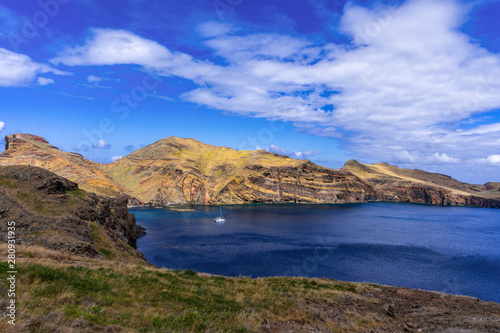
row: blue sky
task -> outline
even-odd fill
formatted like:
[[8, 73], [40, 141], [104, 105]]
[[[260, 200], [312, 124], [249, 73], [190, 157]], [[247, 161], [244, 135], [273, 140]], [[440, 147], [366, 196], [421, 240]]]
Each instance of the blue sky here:
[[43, 136], [54, 145], [104, 163], [167, 136], [191, 137], [207, 143], [241, 149], [264, 149], [298, 158], [307, 158], [321, 165], [338, 168], [351, 158], [370, 163], [383, 161], [401, 166], [443, 173], [468, 182], [500, 181], [500, 11], [499, 1], [367, 1], [291, 0], [285, 1], [237, 0], [195, 1], [143, 0], [102, 1], [90, 0], [62, 0], [18, 1], [4, 0], [0, 5], [0, 136], [21, 132]]

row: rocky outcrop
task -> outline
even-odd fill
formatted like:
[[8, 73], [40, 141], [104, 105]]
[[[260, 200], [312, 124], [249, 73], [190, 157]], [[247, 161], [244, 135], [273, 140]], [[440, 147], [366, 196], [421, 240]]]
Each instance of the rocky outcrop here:
[[237, 151], [231, 148], [211, 146], [192, 139], [182, 139], [171, 137], [159, 141], [136, 151], [109, 165], [109, 175], [143, 201], [158, 205], [170, 203], [225, 204], [263, 202], [263, 203], [286, 202], [342, 203], [363, 201], [372, 194], [372, 188], [350, 172], [322, 167], [306, 160], [299, 160], [263, 151]]
[[129, 205], [150, 204], [154, 206], [163, 206], [174, 203], [181, 204], [228, 204], [285, 202], [312, 203], [344, 203], [370, 201], [414, 202], [441, 205], [457, 205], [498, 208], [500, 197], [500, 183], [488, 183], [484, 185], [473, 185], [461, 182], [448, 176], [414, 169], [404, 169], [384, 163], [363, 164], [351, 159], [340, 171], [317, 165], [307, 160], [298, 160], [261, 150], [251, 151], [238, 151], [230, 148], [213, 146], [191, 139], [169, 137], [142, 148], [110, 164], [106, 165], [87, 160], [79, 154], [64, 152], [51, 145], [43, 138], [26, 134], [14, 134], [6, 137], [6, 149], [0, 156], [0, 165], [29, 165], [44, 168], [75, 182], [84, 190], [120, 200], [126, 197]]
[[17, 244], [32, 245], [39, 245], [50, 249], [67, 251], [75, 254], [96, 257], [114, 257], [133, 258], [142, 260], [143, 256], [133, 248], [143, 229], [137, 227], [134, 215], [127, 211], [127, 197], [113, 198], [100, 197], [93, 193], [88, 193], [78, 188], [77, 184], [46, 170], [37, 167], [19, 166], [0, 167], [0, 239], [5, 242], [7, 238], [7, 222], [11, 221], [15, 222]]
[[370, 199], [380, 201], [387, 201], [431, 204], [435, 205], [466, 206], [492, 208], [500, 208], [500, 200], [496, 199], [489, 199], [472, 195], [458, 194], [449, 190], [437, 187], [417, 185], [411, 182], [398, 182], [398, 184], [386, 185], [377, 189], [375, 197]]
[[43, 138], [38, 136], [27, 134], [13, 134], [5, 137], [5, 150], [0, 156], [0, 166], [16, 165], [37, 166], [48, 170], [77, 183], [84, 190], [108, 197], [118, 197], [124, 194], [129, 195], [131, 200], [133, 199], [129, 192], [117, 183], [106, 174], [106, 166], [102, 164], [88, 160], [79, 154], [69, 152], [65, 152], [51, 145]]
[[420, 170], [413, 170], [400, 168], [384, 163], [379, 163], [371, 165], [363, 164], [353, 160], [349, 160], [342, 169], [351, 172], [373, 187], [374, 191], [369, 200], [403, 202], [432, 204], [435, 205], [451, 205], [493, 208], [500, 208], [500, 200], [493, 198], [494, 194], [497, 189], [494, 183], [488, 183], [483, 186], [464, 183], [445, 175], [430, 173]]

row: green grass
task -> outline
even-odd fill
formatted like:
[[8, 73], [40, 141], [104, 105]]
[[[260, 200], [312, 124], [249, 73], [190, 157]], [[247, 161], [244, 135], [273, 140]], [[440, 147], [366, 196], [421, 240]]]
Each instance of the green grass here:
[[5, 187], [11, 189], [17, 188], [16, 187], [16, 183], [14, 180], [7, 176], [0, 176], [0, 187]]
[[[14, 195], [25, 204], [27, 209], [31, 210], [38, 214], [55, 216], [58, 215], [63, 215], [67, 214], [67, 211], [75, 207], [81, 199], [80, 198], [84, 197], [86, 193], [82, 190], [79, 189], [66, 192], [71, 195], [69, 199], [62, 202], [55, 200], [49, 197], [44, 197], [39, 193], [30, 191], [29, 189], [24, 188], [20, 188], [18, 193]], [[0, 179], [0, 187], [6, 185], [1, 183], [1, 176]]]
[[[19, 307], [25, 309], [20, 316], [40, 317], [50, 313], [56, 314], [61, 326], [81, 319], [95, 330], [100, 330], [110, 325], [116, 325], [133, 329], [140, 332], [201, 332], [209, 330], [216, 332], [251, 332], [256, 330], [265, 318], [269, 318], [278, 312], [282, 316], [302, 318], [306, 315], [298, 310], [293, 299], [300, 298], [314, 299], [320, 303], [328, 304], [335, 292], [356, 292], [356, 288], [353, 284], [335, 282], [327, 279], [315, 280], [296, 278], [269, 278], [265, 279], [233, 278], [217, 276], [203, 276], [193, 270], [182, 271], [150, 270], [139, 266], [116, 269], [111, 266], [93, 269], [79, 266], [69, 266], [55, 267], [31, 263], [21, 263], [17, 267], [19, 291], [23, 296], [19, 298]], [[0, 278], [5, 281], [7, 268], [6, 263], [0, 263]], [[52, 331], [42, 326], [31, 331], [42, 332]]]
[[47, 213], [47, 210], [43, 201], [37, 198], [33, 198], [33, 206], [36, 212], [43, 214], [43, 213]]
[[84, 191], [80, 189], [76, 189], [74, 190], [70, 190], [66, 191], [66, 193], [79, 198], [84, 196], [85, 195], [85, 191]]
[[107, 249], [103, 248], [99, 248], [98, 250], [108, 259], [111, 260], [115, 258], [115, 254], [111, 251]]

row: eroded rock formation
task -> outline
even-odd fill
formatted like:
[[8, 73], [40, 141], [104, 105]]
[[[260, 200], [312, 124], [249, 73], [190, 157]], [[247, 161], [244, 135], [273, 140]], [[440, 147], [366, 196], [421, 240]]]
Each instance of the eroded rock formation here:
[[103, 196], [112, 197], [118, 197], [123, 194], [129, 195], [128, 191], [122, 187], [107, 175], [105, 165], [85, 159], [84, 157], [77, 153], [65, 152], [51, 145], [43, 138], [38, 136], [27, 134], [13, 134], [5, 137], [5, 150], [0, 156], [0, 166], [16, 165], [37, 166], [53, 172], [78, 184], [80, 188]]
[[109, 175], [121, 184], [135, 196], [146, 202], [213, 204], [220, 203], [289, 202], [341, 203], [363, 201], [372, 194], [372, 188], [350, 172], [325, 168], [306, 160], [299, 160], [263, 151], [239, 151], [225, 147], [218, 147], [205, 144], [193, 139], [183, 139], [169, 137], [138, 150], [109, 165]]
[[500, 208], [500, 200], [495, 197], [500, 196], [500, 192], [496, 193], [497, 188], [494, 183], [488, 183], [484, 185], [473, 185], [457, 181], [449, 176], [417, 170], [399, 168], [385, 163], [378, 163], [371, 165], [363, 164], [353, 160], [349, 160], [342, 169], [350, 172], [356, 175], [365, 182], [371, 185], [374, 189], [374, 196], [369, 199], [373, 200], [401, 202], [422, 203], [438, 205], [455, 205], [494, 208]]
[[43, 138], [26, 134], [14, 134], [6, 137], [6, 149], [0, 156], [0, 165], [28, 165], [42, 167], [77, 183], [83, 189], [103, 196], [117, 198], [126, 196], [131, 205], [146, 203], [159, 206], [175, 203], [180, 204], [223, 204], [288, 202], [339, 203], [374, 201], [414, 202], [441, 205], [457, 205], [500, 208], [500, 183], [488, 183], [484, 185], [470, 185], [444, 175], [417, 170], [404, 169], [384, 163], [369, 165], [360, 163], [354, 160], [348, 161], [342, 169], [336, 170], [317, 165], [307, 160], [298, 160], [260, 150], [252, 151], [238, 151], [230, 148], [208, 145], [193, 139], [183, 139], [175, 137], [166, 138], [138, 150], [110, 164], [105, 165], [87, 160], [79, 154], [64, 152], [51, 145]]
[[95, 257], [116, 257], [133, 258], [142, 260], [143, 256], [133, 248], [137, 239], [143, 232], [143, 228], [137, 226], [134, 215], [127, 211], [127, 197], [113, 198], [105, 198], [79, 189], [77, 184], [42, 168], [25, 166], [0, 166], [0, 238], [5, 242], [7, 235], [7, 222], [14, 221], [16, 230], [16, 243], [26, 245], [39, 245], [50, 249], [67, 251], [79, 255], [85, 255]]

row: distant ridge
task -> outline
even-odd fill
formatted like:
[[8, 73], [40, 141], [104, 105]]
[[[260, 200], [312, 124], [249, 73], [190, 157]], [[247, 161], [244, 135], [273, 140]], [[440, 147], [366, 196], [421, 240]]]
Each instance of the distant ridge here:
[[439, 205], [456, 205], [489, 207], [500, 208], [499, 201], [494, 199], [500, 199], [500, 183], [488, 183], [484, 185], [473, 185], [461, 182], [451, 177], [442, 174], [432, 173], [416, 169], [405, 169], [385, 163], [376, 163], [371, 165], [359, 163], [355, 160], [349, 160], [341, 170], [349, 171], [357, 176], [365, 182], [372, 186], [377, 194], [377, 200], [384, 201], [415, 202], [420, 202]]
[[85, 190], [110, 197], [116, 197], [122, 194], [128, 195], [130, 204], [146, 203], [159, 206], [171, 204], [215, 204], [292, 202], [327, 203], [340, 203], [376, 201], [410, 202], [440, 205], [456, 205], [500, 208], [500, 183], [488, 183], [484, 185], [473, 185], [461, 182], [448, 176], [419, 170], [402, 169], [385, 163], [365, 164], [350, 159], [340, 171], [323, 167], [306, 160], [299, 160], [261, 150], [251, 151], [239, 151], [226, 147], [219, 147], [206, 144], [194, 139], [184, 139], [171, 136], [144, 147], [110, 164], [102, 164], [87, 160], [79, 154], [64, 152], [51, 145], [43, 138], [27, 134], [14, 134], [6, 137], [6, 149], [0, 156], [0, 165], [26, 165], [39, 166], [78, 183]]
[[40, 167], [53, 172], [72, 181], [78, 182], [81, 189], [101, 195], [111, 197], [116, 197], [122, 194], [130, 194], [127, 190], [110, 178], [107, 174], [105, 165], [85, 159], [82, 155], [75, 153], [65, 152], [49, 144], [44, 138], [29, 134], [13, 134], [5, 137], [5, 149], [0, 156], [0, 166], [15, 165], [27, 165]]

